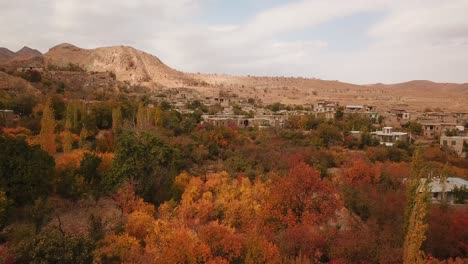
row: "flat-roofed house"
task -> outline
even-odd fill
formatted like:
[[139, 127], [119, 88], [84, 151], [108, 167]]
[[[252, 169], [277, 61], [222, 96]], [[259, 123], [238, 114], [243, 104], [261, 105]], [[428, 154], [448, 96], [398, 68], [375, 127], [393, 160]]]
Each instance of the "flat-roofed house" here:
[[423, 121], [425, 122], [421, 122], [424, 137], [429, 138], [439, 137], [443, 135], [448, 131], [455, 130], [457, 127], [456, 123], [449, 123], [431, 122]]
[[381, 144], [387, 146], [392, 146], [399, 141], [404, 142], [408, 142], [408, 134], [404, 132], [395, 132], [392, 127], [385, 127], [380, 131], [372, 132], [372, 135], [378, 139], [380, 143]]
[[1, 125], [8, 127], [13, 121], [15, 117], [14, 112], [13, 110], [0, 110], [0, 126], [3, 126]]
[[461, 157], [467, 157], [468, 149], [468, 136], [453, 136], [449, 137], [444, 135], [440, 137], [440, 146], [443, 148], [449, 148], [453, 150]]
[[[448, 177], [444, 180], [439, 177], [431, 180], [428, 187], [431, 194], [433, 203], [446, 202], [450, 204], [460, 203], [464, 203], [467, 201], [463, 197], [457, 196], [456, 191], [461, 189], [468, 188], [468, 181], [457, 177]], [[425, 182], [427, 178], [422, 178], [421, 182]]]

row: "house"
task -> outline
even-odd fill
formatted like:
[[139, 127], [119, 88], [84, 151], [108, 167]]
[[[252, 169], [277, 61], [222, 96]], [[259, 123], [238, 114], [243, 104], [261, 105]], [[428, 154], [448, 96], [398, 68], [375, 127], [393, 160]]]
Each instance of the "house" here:
[[424, 137], [429, 138], [439, 137], [443, 135], [448, 131], [455, 130], [457, 127], [456, 123], [450, 123], [430, 122], [421, 122]]
[[426, 114], [425, 112], [421, 118], [423, 120], [441, 123], [457, 123], [457, 115], [452, 113], [448, 113], [432, 112], [427, 112]]
[[[449, 177], [444, 180], [440, 178], [436, 178], [432, 180], [429, 184], [429, 190], [432, 197], [432, 201], [436, 203], [439, 202], [446, 202], [450, 204], [461, 203], [465, 203], [466, 199], [458, 201], [463, 198], [457, 196], [454, 191], [457, 189], [468, 188], [468, 181], [460, 178], [454, 177]], [[423, 177], [420, 181], [424, 182], [427, 180]]]
[[463, 136], [465, 137], [459, 136], [454, 136], [450, 137], [443, 135], [440, 139], [440, 146], [444, 148], [449, 148], [453, 150], [461, 157], [467, 157], [468, 149], [468, 136]]
[[339, 105], [337, 102], [328, 101], [324, 100], [320, 100], [316, 102], [313, 107], [313, 111], [316, 113], [322, 113], [333, 112], [333, 114], [335, 113]]
[[401, 142], [408, 142], [408, 134], [403, 132], [395, 132], [392, 127], [385, 127], [380, 131], [372, 132], [373, 136], [378, 139], [381, 145], [389, 146], [393, 146], [396, 142], [400, 141]]
[[12, 110], [0, 110], [0, 126], [3, 126], [1, 125], [8, 127], [13, 122], [15, 118], [14, 111]]
[[218, 114], [216, 115], [202, 115], [202, 124], [207, 123], [208, 123], [214, 126], [221, 127], [234, 127], [245, 128], [249, 126], [249, 119], [242, 115], [224, 114]]

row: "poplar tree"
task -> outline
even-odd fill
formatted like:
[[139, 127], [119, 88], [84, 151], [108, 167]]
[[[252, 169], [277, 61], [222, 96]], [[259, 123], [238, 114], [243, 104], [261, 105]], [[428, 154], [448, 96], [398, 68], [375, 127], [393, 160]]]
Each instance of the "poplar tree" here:
[[140, 103], [138, 107], [137, 113], [136, 124], [137, 129], [141, 129], [140, 130], [147, 128], [148, 122], [148, 117], [147, 110], [144, 106], [143, 103]]
[[430, 205], [429, 186], [430, 180], [428, 172], [425, 167], [422, 155], [422, 150], [418, 148], [413, 157], [410, 177], [407, 182], [407, 206], [405, 226], [405, 234], [403, 258], [403, 264], [416, 264], [424, 262], [424, 253], [420, 250], [422, 245], [426, 238], [425, 234], [428, 228], [427, 220], [428, 210]]
[[52, 102], [51, 98], [47, 99], [47, 100], [45, 105], [41, 122], [40, 141], [40, 145], [43, 150], [47, 152], [51, 155], [54, 155], [56, 152], [55, 135], [55, 131], [56, 123], [54, 115], [54, 111], [52, 107]]
[[80, 132], [80, 136], [79, 147], [82, 148], [83, 148], [86, 141], [86, 139], [88, 136], [88, 130], [83, 126]]
[[62, 144], [63, 152], [66, 153], [71, 152], [71, 151], [73, 148], [73, 138], [72, 133], [68, 130], [70, 129], [66, 129], [64, 132], [63, 136], [63, 140]]
[[114, 132], [114, 134], [117, 134], [118, 130], [120, 130], [122, 126], [122, 113], [120, 107], [119, 107], [112, 109], [112, 128]]

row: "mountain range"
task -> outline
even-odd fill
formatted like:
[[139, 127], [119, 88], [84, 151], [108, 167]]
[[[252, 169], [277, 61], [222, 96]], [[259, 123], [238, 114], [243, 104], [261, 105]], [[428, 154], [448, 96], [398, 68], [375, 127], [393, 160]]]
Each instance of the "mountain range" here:
[[0, 65], [18, 67], [22, 65], [27, 67], [29, 62], [42, 63], [45, 69], [62, 69], [72, 65], [81, 69], [85, 72], [111, 72], [119, 82], [147, 87], [150, 91], [155, 89], [183, 87], [192, 88], [206, 95], [212, 95], [222, 91], [231, 92], [243, 97], [259, 99], [266, 103], [279, 102], [289, 104], [304, 104], [313, 102], [320, 99], [337, 101], [346, 104], [372, 104], [382, 108], [403, 107], [411, 109], [421, 109], [425, 107], [438, 107], [447, 109], [468, 111], [468, 84], [438, 83], [422, 80], [396, 84], [380, 84], [358, 85], [341, 82], [311, 78], [235, 76], [216, 74], [201, 74], [185, 73], [174, 69], [168, 66], [155, 56], [128, 46], [117, 46], [92, 49], [84, 49], [70, 44], [64, 43], [51, 48], [47, 53], [43, 54], [36, 50], [25, 47], [15, 53], [5, 48], [0, 48]]

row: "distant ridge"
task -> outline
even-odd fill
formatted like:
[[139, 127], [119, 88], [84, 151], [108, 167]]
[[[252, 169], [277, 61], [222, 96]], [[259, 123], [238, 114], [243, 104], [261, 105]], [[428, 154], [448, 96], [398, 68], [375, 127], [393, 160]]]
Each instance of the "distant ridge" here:
[[12, 51], [6, 48], [0, 47], [0, 60], [3, 60], [13, 58], [15, 56], [15, 52]]
[[14, 54], [16, 54], [16, 56], [19, 56], [23, 58], [29, 58], [33, 57], [42, 56], [43, 54], [39, 51], [35, 49], [30, 48], [26, 46], [25, 46]]

